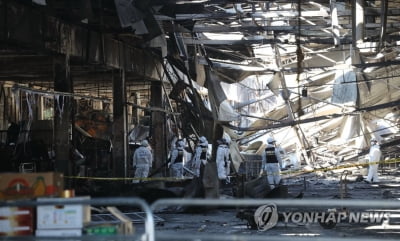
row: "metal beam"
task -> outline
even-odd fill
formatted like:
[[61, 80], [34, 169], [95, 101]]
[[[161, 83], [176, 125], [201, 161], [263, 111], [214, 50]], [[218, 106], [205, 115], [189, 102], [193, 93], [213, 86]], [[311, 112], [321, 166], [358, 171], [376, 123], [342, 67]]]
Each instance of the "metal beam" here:
[[381, 0], [381, 24], [380, 35], [379, 44], [377, 48], [378, 53], [384, 46], [385, 44], [386, 31], [387, 27], [386, 25], [387, 23], [387, 19], [388, 5], [388, 0]]
[[[199, 39], [185, 38], [184, 43], [188, 45], [197, 45], [201, 44], [208, 45], [243, 45], [247, 46], [254, 45], [261, 45], [278, 43], [295, 44], [295, 41], [289, 41], [277, 39], [261, 38], [256, 39], [240, 40], [219, 40], [203, 39]], [[323, 38], [319, 37], [318, 38], [314, 37], [311, 37], [305, 40], [300, 40], [300, 43], [305, 44], [313, 43], [322, 44], [329, 44], [333, 45], [334, 43], [332, 37]], [[351, 43], [351, 37], [347, 36], [341, 39], [341, 44], [347, 44]]]
[[[251, 32], [270, 31], [274, 31], [289, 32], [298, 31], [299, 27], [294, 25], [292, 26], [262, 26], [254, 24], [249, 25], [231, 26], [226, 25], [206, 24], [196, 24], [193, 29], [194, 32]], [[301, 28], [302, 31], [313, 30], [320, 30], [323, 28], [328, 28], [331, 26], [327, 24], [324, 25], [302, 25]]]
[[[179, 13], [174, 17], [167, 16], [163, 15], [155, 15], [155, 18], [159, 21], [168, 21], [175, 20], [179, 21], [188, 20], [215, 20], [228, 19], [232, 18], [234, 19], [238, 19], [237, 13], [230, 13], [212, 12], [210, 13], [193, 13], [191, 14]], [[248, 11], [238, 16], [243, 20], [248, 19], [269, 19], [286, 17], [288, 21], [291, 18], [297, 18], [298, 14], [297, 10], [293, 9], [294, 10], [287, 9], [289, 10], [269, 10], [268, 12], [262, 11], [258, 11], [254, 12]], [[322, 17], [321, 18], [331, 17], [332, 12], [325, 11], [319, 10], [302, 10], [302, 17]], [[366, 16], [380, 16], [383, 9], [370, 7], [365, 7], [364, 10]], [[352, 17], [352, 10], [344, 10], [338, 10], [337, 14], [341, 17]], [[387, 11], [387, 16], [400, 16], [400, 9], [396, 8], [392, 8]], [[328, 4], [327, 0], [325, 3]]]
[[331, 0], [331, 18], [332, 32], [332, 36], [334, 40], [334, 45], [336, 46], [340, 45], [340, 37], [339, 24], [338, 15], [338, 11], [336, 3], [336, 0]]
[[[174, 17], [170, 17], [162, 15], [155, 15], [155, 18], [160, 21], [164, 20], [175, 20], [179, 21], [186, 20], [213, 20], [235, 18], [239, 16], [235, 13], [215, 13], [203, 13], [183, 14], [185, 13], [178, 14]], [[293, 10], [287, 9], [289, 10], [271, 10], [267, 12], [262, 11], [250, 12], [240, 15], [244, 17], [242, 19], [250, 18], [269, 19], [286, 17], [288, 21], [291, 18], [298, 18], [298, 11], [294, 9]], [[313, 10], [303, 10], [302, 13], [302, 17], [331, 17], [331, 13], [326, 11], [320, 10], [319, 11]], [[365, 14], [371, 16], [381, 16], [382, 10], [378, 8], [365, 8]], [[352, 16], [352, 10], [340, 10], [337, 14], [342, 17], [347, 17]], [[390, 16], [400, 16], [400, 9], [389, 9], [387, 13], [389, 17]]]
[[359, 108], [351, 112], [336, 114], [327, 115], [310, 118], [304, 119], [299, 119], [291, 121], [282, 120], [281, 123], [276, 123], [269, 125], [257, 127], [240, 127], [234, 126], [230, 124], [223, 125], [231, 129], [241, 131], [255, 131], [273, 129], [302, 124], [323, 120], [336, 118], [348, 115], [359, 115], [360, 112], [365, 112], [388, 108], [400, 105], [400, 100], [396, 100], [396, 101], [389, 102], [372, 106], [365, 107]]
[[352, 31], [353, 47], [357, 47], [357, 44], [363, 42], [364, 32], [364, 1], [362, 0], [352, 0]]
[[[244, 32], [254, 32], [254, 33], [262, 31], [292, 32], [298, 31], [298, 26], [294, 25], [290, 26], [285, 25], [277, 26], [262, 26], [251, 23], [245, 25], [237, 26], [221, 25], [217, 25], [214, 23], [206, 24], [208, 23], [199, 23], [194, 26], [193, 32], [206, 32], [213, 33]], [[335, 26], [327, 24], [310, 25], [306, 25], [302, 24], [301, 28], [303, 36], [310, 35], [307, 31], [321, 31], [321, 29], [331, 29], [331, 31], [335, 33], [335, 35], [340, 41], [339, 29], [352, 29], [352, 24], [342, 24], [340, 25], [336, 24]], [[381, 28], [381, 23], [364, 23], [364, 27], [367, 29], [375, 29], [377, 30]], [[394, 22], [386, 24], [387, 28], [397, 30], [400, 26], [400, 22]]]

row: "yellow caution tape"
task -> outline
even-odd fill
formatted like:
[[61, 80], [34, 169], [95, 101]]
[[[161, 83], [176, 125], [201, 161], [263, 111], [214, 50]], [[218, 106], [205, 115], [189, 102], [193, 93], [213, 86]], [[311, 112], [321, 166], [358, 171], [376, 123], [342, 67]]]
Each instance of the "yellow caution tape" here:
[[321, 168], [317, 168], [309, 171], [305, 170], [300, 170], [292, 171], [288, 170], [286, 171], [282, 171], [281, 174], [303, 174], [317, 172], [324, 172], [336, 170], [349, 168], [356, 167], [362, 167], [377, 164], [390, 164], [400, 162], [400, 158], [395, 158], [397, 159], [393, 159], [375, 162], [370, 162], [366, 161], [365, 163], [357, 163], [344, 165], [331, 167]]
[[123, 181], [128, 180], [135, 181], [133, 180], [140, 181], [173, 181], [178, 182], [188, 180], [193, 178], [186, 178], [188, 177], [183, 178], [171, 177], [163, 177], [143, 178], [139, 178], [131, 177], [133, 178], [123, 177], [97, 177], [79, 176], [64, 176], [64, 178], [75, 179], [97, 180], [117, 181]]
[[[400, 157], [395, 159], [385, 160], [383, 161], [373, 162], [357, 163], [338, 166], [322, 168], [317, 168], [309, 171], [305, 170], [295, 170], [293, 171], [289, 170], [280, 172], [281, 175], [290, 174], [304, 174], [309, 173], [324, 172], [336, 170], [349, 168], [356, 167], [362, 167], [371, 165], [376, 164], [390, 164], [400, 162]], [[125, 177], [98, 177], [78, 176], [64, 176], [65, 178], [76, 179], [96, 180], [119, 181], [124, 181], [128, 180], [133, 181], [170, 181], [179, 182], [188, 180], [193, 179], [190, 177], [179, 178], [175, 177], [163, 177], [141, 178], [130, 177], [132, 178]]]

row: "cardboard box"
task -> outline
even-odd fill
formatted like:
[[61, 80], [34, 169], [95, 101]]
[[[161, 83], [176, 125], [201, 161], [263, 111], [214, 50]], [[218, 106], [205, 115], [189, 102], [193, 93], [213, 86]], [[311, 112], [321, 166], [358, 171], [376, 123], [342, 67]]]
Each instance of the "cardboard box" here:
[[34, 218], [33, 211], [33, 207], [0, 207], [0, 236], [18, 236], [33, 235]]
[[45, 172], [41, 173], [0, 173], [0, 200], [21, 199], [28, 199], [45, 196], [61, 196], [62, 192], [64, 188], [64, 178], [62, 173], [52, 172]]
[[38, 237], [67, 237], [72, 236], [70, 237], [81, 236], [82, 234], [82, 229], [37, 229], [35, 235]]
[[[71, 205], [37, 205], [37, 229], [82, 229], [85, 224], [91, 221], [90, 206], [88, 205], [75, 204]], [[72, 198], [38, 198], [37, 200], [38, 202], [45, 201], [49, 201], [56, 200], [57, 202], [60, 200], [83, 200], [91, 198], [89, 197], [76, 197]]]

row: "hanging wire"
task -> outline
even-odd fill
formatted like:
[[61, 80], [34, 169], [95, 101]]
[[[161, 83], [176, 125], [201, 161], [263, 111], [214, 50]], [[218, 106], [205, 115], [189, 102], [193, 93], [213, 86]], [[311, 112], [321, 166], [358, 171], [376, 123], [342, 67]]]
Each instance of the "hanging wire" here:
[[69, 92], [55, 91], [54, 90], [50, 91], [32, 88], [15, 84], [16, 85], [13, 85], [12, 89], [16, 91], [20, 91], [33, 93], [45, 96], [51, 96], [56, 97], [60, 96], [67, 97], [79, 98], [93, 100], [98, 100], [107, 102], [111, 102], [111, 99], [105, 98], [101, 98], [94, 96], [90, 96], [79, 94], [74, 94]]

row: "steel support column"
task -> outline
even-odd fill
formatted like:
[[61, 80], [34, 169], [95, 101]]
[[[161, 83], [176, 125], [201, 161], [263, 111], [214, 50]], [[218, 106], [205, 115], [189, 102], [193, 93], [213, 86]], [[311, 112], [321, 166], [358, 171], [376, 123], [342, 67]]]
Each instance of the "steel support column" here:
[[114, 74], [113, 77], [113, 124], [112, 128], [113, 132], [112, 139], [113, 148], [112, 153], [113, 172], [114, 176], [123, 177], [127, 177], [127, 146], [126, 123], [126, 104], [125, 106], [126, 98], [125, 70], [120, 70], [119, 73]]
[[[165, 141], [166, 129], [166, 125], [165, 127], [166, 121], [165, 112], [152, 111], [151, 116], [151, 138], [152, 136], [151, 144], [153, 149], [154, 161], [153, 166], [153, 170], [159, 170], [163, 166], [167, 159], [167, 155], [166, 150], [167, 150]], [[164, 91], [163, 93], [161, 82], [151, 82], [151, 107], [158, 107], [164, 110], [164, 105], [163, 101], [164, 97]]]
[[[71, 175], [73, 163], [70, 161], [72, 122], [72, 110], [73, 98], [69, 96], [57, 95], [59, 96], [55, 96], [54, 107], [54, 140], [55, 160], [54, 167], [55, 171], [61, 172], [65, 175]], [[69, 58], [68, 55], [64, 57], [55, 57], [53, 62], [54, 84], [54, 90], [62, 92], [73, 92], [73, 87], [70, 73]], [[67, 182], [65, 186], [69, 186]]]

